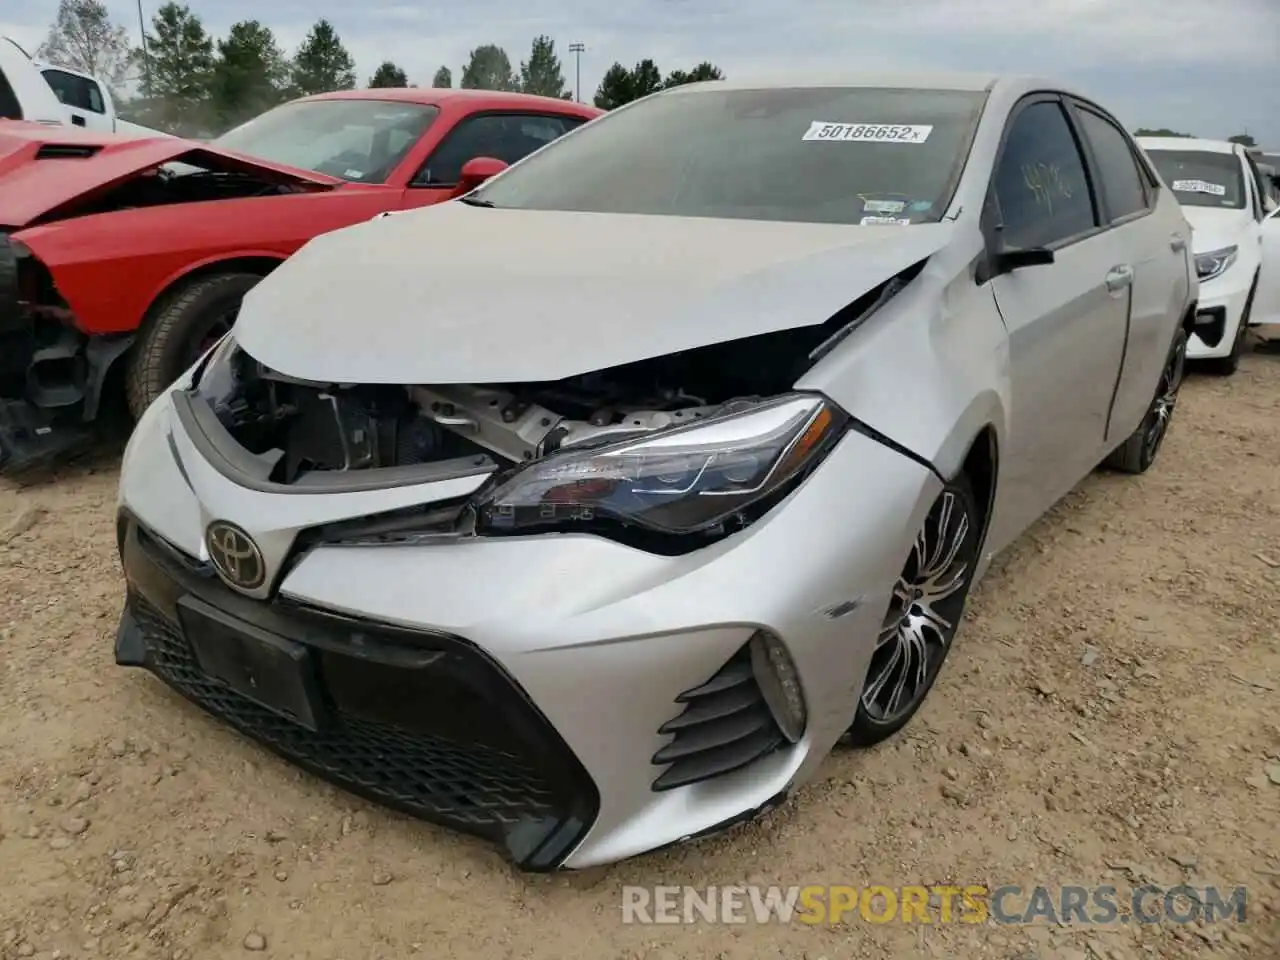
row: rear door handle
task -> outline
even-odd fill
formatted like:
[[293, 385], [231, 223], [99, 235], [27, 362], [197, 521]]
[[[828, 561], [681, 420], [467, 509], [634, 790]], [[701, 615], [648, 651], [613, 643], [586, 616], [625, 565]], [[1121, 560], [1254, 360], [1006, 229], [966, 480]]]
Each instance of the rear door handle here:
[[1105, 277], [1106, 287], [1110, 293], [1119, 293], [1130, 287], [1133, 281], [1134, 275], [1132, 267], [1125, 265], [1121, 265], [1112, 268]]

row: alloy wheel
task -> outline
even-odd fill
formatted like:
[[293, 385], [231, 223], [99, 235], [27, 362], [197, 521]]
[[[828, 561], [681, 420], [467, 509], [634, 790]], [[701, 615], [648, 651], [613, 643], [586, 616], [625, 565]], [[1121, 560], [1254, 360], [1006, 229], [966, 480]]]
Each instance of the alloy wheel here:
[[895, 725], [914, 710], [927, 693], [956, 633], [976, 560], [978, 532], [971, 499], [949, 486], [938, 498], [916, 538], [901, 576], [894, 585], [891, 601], [873, 653], [860, 701], [865, 715], [873, 723], [884, 726]]
[[1156, 394], [1143, 427], [1143, 455], [1148, 462], [1154, 459], [1167, 433], [1168, 425], [1174, 412], [1185, 367], [1186, 347], [1186, 338], [1179, 338], [1178, 343], [1172, 351], [1161, 374]]

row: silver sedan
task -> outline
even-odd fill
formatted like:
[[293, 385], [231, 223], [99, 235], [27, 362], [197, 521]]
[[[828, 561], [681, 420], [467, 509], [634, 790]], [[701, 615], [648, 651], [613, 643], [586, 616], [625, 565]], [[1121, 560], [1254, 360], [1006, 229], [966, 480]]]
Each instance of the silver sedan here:
[[118, 663], [145, 667], [204, 708], [311, 771], [412, 814], [495, 839], [522, 868], [588, 867], [722, 830], [786, 799], [840, 741], [873, 745], [907, 725], [939, 676], [972, 589], [994, 556], [1099, 464], [1138, 474], [1154, 463], [1175, 407], [1198, 291], [1185, 219], [1174, 196], [1114, 116], [1094, 101], [1049, 81], [1004, 77], [874, 75], [760, 84], [718, 81], [666, 91], [609, 113], [503, 170], [462, 199], [319, 236], [248, 294], [232, 332], [145, 412], [124, 456], [118, 534], [129, 590], [115, 648]]

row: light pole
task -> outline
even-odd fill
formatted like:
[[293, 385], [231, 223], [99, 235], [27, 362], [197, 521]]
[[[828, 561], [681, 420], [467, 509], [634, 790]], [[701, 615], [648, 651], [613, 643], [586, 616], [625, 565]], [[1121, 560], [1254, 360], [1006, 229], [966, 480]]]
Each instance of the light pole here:
[[145, 27], [145, 21], [142, 4], [142, 0], [137, 0], [137, 7], [139, 19], [141, 42], [141, 50], [143, 59], [145, 95], [149, 98], [151, 94], [151, 79], [149, 57], [147, 50]]
[[581, 42], [574, 42], [569, 44], [568, 50], [575, 55], [576, 67], [575, 96], [576, 101], [581, 102], [581, 93], [580, 89], [581, 75], [581, 55], [585, 50], [585, 44]]

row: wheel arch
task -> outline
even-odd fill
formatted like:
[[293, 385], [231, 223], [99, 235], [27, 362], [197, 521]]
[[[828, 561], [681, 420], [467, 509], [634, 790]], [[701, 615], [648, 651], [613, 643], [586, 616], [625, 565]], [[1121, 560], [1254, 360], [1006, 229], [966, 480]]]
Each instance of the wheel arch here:
[[980, 521], [980, 543], [985, 541], [995, 506], [999, 472], [999, 439], [994, 424], [987, 423], [980, 428], [970, 444], [957, 472], [967, 478], [974, 493]]

